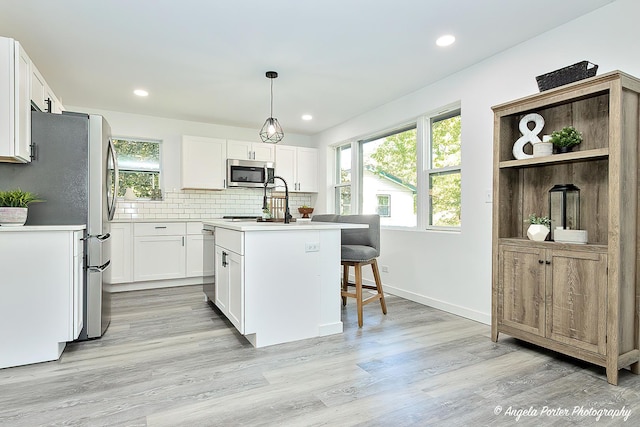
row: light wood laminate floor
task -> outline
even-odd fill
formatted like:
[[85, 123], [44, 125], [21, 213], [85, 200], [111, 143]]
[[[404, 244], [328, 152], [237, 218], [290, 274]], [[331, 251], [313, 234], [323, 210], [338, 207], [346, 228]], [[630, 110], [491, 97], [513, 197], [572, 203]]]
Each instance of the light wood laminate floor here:
[[[637, 425], [640, 418], [640, 378], [626, 371], [621, 372], [619, 386], [608, 385], [603, 369], [502, 336], [498, 343], [490, 342], [490, 327], [393, 296], [387, 296], [388, 316], [383, 316], [375, 303], [365, 307], [364, 327], [358, 330], [354, 304], [343, 309], [344, 334], [255, 349], [217, 312], [204, 299], [200, 288], [191, 286], [114, 294], [112, 323], [103, 339], [68, 345], [59, 361], [0, 370], [0, 426], [10, 426], [357, 426], [608, 425]], [[606, 411], [630, 411], [627, 421]]]

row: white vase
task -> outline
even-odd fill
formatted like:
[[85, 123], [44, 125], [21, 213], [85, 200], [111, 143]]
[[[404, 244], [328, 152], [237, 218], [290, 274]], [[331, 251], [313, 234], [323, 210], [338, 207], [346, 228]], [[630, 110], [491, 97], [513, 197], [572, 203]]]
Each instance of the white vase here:
[[0, 226], [22, 226], [26, 223], [28, 208], [14, 207], [0, 207]]
[[540, 224], [531, 224], [527, 230], [527, 235], [530, 240], [539, 241], [544, 241], [549, 234], [550, 230], [547, 226]]

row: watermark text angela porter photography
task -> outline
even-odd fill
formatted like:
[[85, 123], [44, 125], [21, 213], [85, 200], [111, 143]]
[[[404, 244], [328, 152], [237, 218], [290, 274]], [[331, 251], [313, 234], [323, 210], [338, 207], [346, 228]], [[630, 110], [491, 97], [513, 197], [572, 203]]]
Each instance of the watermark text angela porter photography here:
[[594, 418], [597, 422], [605, 418], [613, 420], [620, 420], [627, 421], [630, 416], [632, 411], [624, 406], [617, 408], [597, 408], [585, 406], [559, 407], [548, 406], [536, 407], [524, 407], [506, 406], [496, 405], [493, 412], [496, 416], [513, 418], [517, 421], [523, 418]]

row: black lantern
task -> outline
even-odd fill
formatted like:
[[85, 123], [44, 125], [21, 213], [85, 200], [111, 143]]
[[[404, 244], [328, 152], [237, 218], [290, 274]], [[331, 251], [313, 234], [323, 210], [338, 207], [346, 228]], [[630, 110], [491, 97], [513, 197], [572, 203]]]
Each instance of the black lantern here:
[[551, 238], [553, 241], [554, 235], [554, 230], [558, 228], [575, 230], [580, 229], [580, 192], [579, 188], [572, 184], [558, 184], [549, 190], [549, 210], [551, 222]]

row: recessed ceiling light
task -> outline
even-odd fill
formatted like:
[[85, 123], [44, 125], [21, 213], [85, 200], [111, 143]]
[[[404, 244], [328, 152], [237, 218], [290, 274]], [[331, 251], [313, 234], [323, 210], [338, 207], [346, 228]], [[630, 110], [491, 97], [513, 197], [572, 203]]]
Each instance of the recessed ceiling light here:
[[436, 40], [436, 44], [439, 46], [443, 47], [448, 46], [454, 43], [456, 38], [452, 35], [443, 35]]
[[148, 95], [149, 93], [145, 90], [141, 89], [135, 89], [133, 93], [138, 96], [143, 97], [149, 96]]
[[302, 120], [303, 120], [307, 121], [312, 120], [313, 117], [309, 114], [306, 114], [302, 115]]

